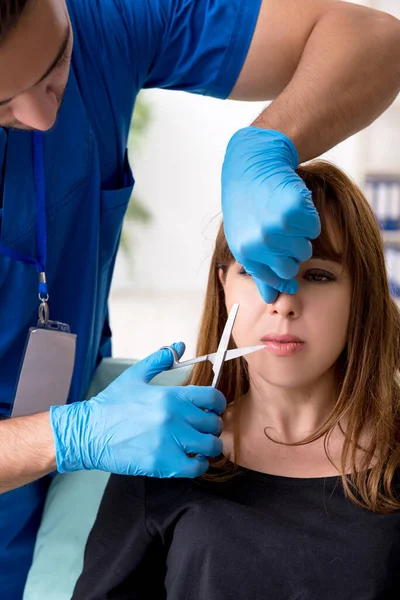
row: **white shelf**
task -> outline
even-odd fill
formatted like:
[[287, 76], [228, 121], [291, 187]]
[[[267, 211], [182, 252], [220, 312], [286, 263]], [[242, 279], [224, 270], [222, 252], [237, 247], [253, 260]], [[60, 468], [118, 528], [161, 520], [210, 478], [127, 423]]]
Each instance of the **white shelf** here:
[[396, 245], [400, 246], [400, 230], [382, 230], [381, 233], [383, 241], [385, 244]]

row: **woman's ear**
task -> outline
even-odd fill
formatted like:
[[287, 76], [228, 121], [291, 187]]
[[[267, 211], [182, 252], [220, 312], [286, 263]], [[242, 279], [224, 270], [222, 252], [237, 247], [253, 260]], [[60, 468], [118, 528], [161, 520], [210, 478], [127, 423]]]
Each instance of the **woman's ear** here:
[[225, 289], [226, 277], [226, 275], [223, 269], [221, 268], [219, 268], [218, 271], [218, 277], [223, 289]]

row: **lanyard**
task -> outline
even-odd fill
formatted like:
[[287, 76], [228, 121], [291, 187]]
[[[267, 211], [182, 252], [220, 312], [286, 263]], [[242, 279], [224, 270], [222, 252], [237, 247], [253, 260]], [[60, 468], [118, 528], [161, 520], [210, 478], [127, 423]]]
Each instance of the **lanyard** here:
[[46, 305], [48, 298], [48, 292], [46, 280], [47, 244], [46, 213], [45, 183], [44, 170], [44, 161], [43, 136], [42, 132], [32, 132], [32, 139], [33, 160], [34, 168], [34, 180], [36, 215], [36, 259], [22, 255], [22, 254], [0, 243], [0, 254], [8, 257], [16, 261], [35, 266], [38, 273], [39, 285], [38, 284], [39, 296], [42, 304]]

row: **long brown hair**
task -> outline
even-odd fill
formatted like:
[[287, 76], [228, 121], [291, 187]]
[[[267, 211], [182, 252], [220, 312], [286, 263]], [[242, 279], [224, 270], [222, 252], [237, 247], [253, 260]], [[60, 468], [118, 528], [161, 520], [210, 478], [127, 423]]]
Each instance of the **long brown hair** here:
[[[317, 256], [341, 261], [348, 269], [352, 280], [351, 317], [349, 322], [347, 344], [337, 363], [337, 398], [333, 411], [325, 423], [309, 437], [292, 445], [307, 444], [324, 436], [325, 450], [329, 458], [328, 443], [333, 430], [346, 418], [341, 464], [339, 470], [346, 495], [355, 503], [372, 511], [386, 513], [400, 509], [400, 500], [393, 492], [393, 481], [396, 470], [400, 465], [400, 391], [398, 375], [400, 359], [400, 312], [390, 294], [382, 240], [375, 218], [367, 201], [358, 187], [344, 172], [326, 161], [316, 160], [298, 168], [297, 172], [310, 190], [321, 219], [321, 235], [313, 243], [313, 251]], [[196, 353], [200, 355], [216, 350], [227, 316], [223, 290], [217, 273], [221, 265], [226, 269], [234, 260], [229, 248], [221, 224], [212, 257]], [[243, 358], [225, 362], [218, 388], [224, 393], [229, 405], [234, 403], [234, 460], [220, 459], [213, 461], [212, 477], [222, 480], [234, 475], [239, 455], [240, 399], [249, 390], [249, 379], [246, 362]], [[206, 362], [195, 366], [187, 383], [196, 385], [210, 385], [212, 375], [210, 363]], [[330, 225], [341, 237], [341, 252], [339, 257], [327, 228], [327, 216]], [[350, 474], [345, 472], [350, 464]]]

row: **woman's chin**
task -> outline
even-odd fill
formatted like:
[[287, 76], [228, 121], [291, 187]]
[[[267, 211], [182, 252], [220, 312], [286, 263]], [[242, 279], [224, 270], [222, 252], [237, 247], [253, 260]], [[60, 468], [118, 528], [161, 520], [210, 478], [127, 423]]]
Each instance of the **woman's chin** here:
[[298, 390], [302, 388], [312, 387], [320, 378], [321, 374], [310, 374], [310, 371], [304, 368], [300, 369], [290, 368], [288, 364], [286, 367], [280, 369], [274, 368], [257, 369], [255, 370], [250, 369], [250, 379], [253, 383], [260, 382], [258, 383], [265, 382], [265, 384], [278, 388]]
[[268, 381], [269, 385], [280, 389], [289, 391], [290, 390], [297, 391], [302, 388], [306, 388], [313, 385], [314, 381], [307, 380], [288, 377], [284, 379], [279, 378], [275, 378]]

